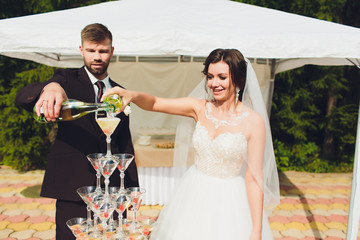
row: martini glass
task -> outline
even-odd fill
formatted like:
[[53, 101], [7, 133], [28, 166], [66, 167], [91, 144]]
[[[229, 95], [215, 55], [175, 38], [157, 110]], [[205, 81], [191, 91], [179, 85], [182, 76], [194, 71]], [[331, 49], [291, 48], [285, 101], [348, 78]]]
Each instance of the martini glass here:
[[101, 167], [101, 173], [105, 179], [104, 184], [105, 182], [105, 196], [109, 201], [109, 185], [110, 181], [109, 179], [112, 174], [116, 168], [119, 163], [118, 158], [117, 160], [116, 156], [110, 156], [110, 158], [107, 158], [106, 156], [104, 157], [99, 159], [99, 160]]
[[100, 212], [99, 210], [102, 205], [105, 201], [105, 196], [104, 194], [95, 192], [95, 193], [92, 198], [92, 201], [89, 202], [91, 210], [94, 212], [94, 230], [91, 234], [92, 239], [93, 238], [97, 238], [101, 237], [101, 234], [99, 230], [99, 218]]
[[86, 203], [87, 207], [87, 223], [88, 227], [91, 227], [91, 211], [90, 204], [92, 200], [92, 196], [95, 192], [96, 191], [96, 187], [92, 186], [85, 186], [77, 189], [77, 192], [84, 202]]
[[101, 177], [101, 166], [99, 160], [100, 158], [104, 158], [105, 154], [101, 153], [91, 153], [93, 154], [89, 154], [86, 156], [88, 160], [89, 160], [96, 172], [97, 181], [96, 188], [96, 192], [101, 193], [101, 187], [100, 183]]
[[118, 222], [119, 224], [117, 231], [117, 234], [115, 235], [116, 239], [121, 239], [125, 238], [128, 234], [127, 235], [124, 231], [121, 223], [123, 222], [123, 214], [124, 212], [130, 204], [131, 200], [129, 196], [130, 192], [125, 190], [113, 198], [113, 202], [114, 202], [116, 207], [115, 209], [119, 216]]
[[107, 222], [115, 209], [115, 205], [113, 202], [105, 200], [99, 204], [98, 213], [99, 213], [99, 217], [102, 223], [103, 233], [106, 233], [107, 231], [108, 226]]
[[111, 153], [111, 136], [116, 128], [120, 121], [120, 118], [113, 116], [115, 114], [110, 113], [106, 113], [106, 117], [103, 113], [103, 111], [96, 111], [95, 117], [96, 115], [96, 121], [106, 136], [107, 148], [106, 158], [110, 158], [112, 154]]
[[87, 220], [86, 218], [82, 218], [78, 217], [76, 218], [72, 218], [67, 221], [66, 224], [72, 232], [76, 239], [86, 239], [86, 231], [88, 230], [87, 225]]
[[140, 229], [142, 226], [137, 220], [136, 218], [136, 214], [141, 204], [144, 193], [146, 192], [144, 188], [136, 187], [131, 187], [126, 189], [129, 191], [129, 196], [131, 200], [131, 202], [133, 213], [133, 218], [131, 224], [130, 223], [132, 232], [133, 231], [136, 231]]
[[156, 221], [154, 219], [148, 218], [149, 219], [145, 219], [140, 221], [142, 225], [142, 232], [146, 239], [149, 239], [150, 235], [153, 230], [155, 225], [156, 225]]
[[113, 154], [118, 157], [119, 163], [117, 167], [120, 172], [120, 181], [121, 183], [120, 188], [120, 192], [125, 192], [124, 183], [125, 171], [128, 167], [134, 158], [134, 155], [125, 153], [123, 154]]

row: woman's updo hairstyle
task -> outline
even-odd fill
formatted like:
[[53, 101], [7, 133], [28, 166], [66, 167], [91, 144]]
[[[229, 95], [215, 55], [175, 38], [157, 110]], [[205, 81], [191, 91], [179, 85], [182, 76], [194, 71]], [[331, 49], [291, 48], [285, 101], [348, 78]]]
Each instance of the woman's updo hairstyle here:
[[215, 63], [222, 61], [228, 64], [229, 68], [230, 74], [232, 81], [236, 88], [240, 89], [239, 94], [239, 100], [241, 101], [244, 88], [245, 87], [247, 70], [247, 63], [244, 57], [238, 50], [234, 49], [214, 49], [209, 55], [206, 59], [204, 63], [204, 68], [202, 72], [206, 77], [208, 73], [208, 69], [210, 64]]

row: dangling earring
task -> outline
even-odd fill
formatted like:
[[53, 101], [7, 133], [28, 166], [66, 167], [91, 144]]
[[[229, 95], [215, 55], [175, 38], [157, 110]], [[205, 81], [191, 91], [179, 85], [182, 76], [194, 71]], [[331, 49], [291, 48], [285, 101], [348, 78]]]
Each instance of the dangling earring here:
[[239, 100], [239, 95], [240, 89], [238, 88], [235, 89], [236, 97], [235, 102], [236, 104]]

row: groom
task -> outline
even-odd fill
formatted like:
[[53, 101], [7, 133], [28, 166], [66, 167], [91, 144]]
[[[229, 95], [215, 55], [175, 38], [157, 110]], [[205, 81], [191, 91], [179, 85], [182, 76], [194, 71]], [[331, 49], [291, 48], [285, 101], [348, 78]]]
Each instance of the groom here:
[[[85, 155], [92, 153], [106, 153], [106, 143], [105, 136], [95, 120], [94, 114], [89, 114], [74, 121], [58, 122], [58, 133], [49, 155], [41, 192], [41, 196], [57, 199], [56, 204], [56, 240], [63, 240], [76, 239], [66, 225], [66, 221], [75, 217], [86, 217], [86, 206], [76, 192], [79, 187], [96, 185], [96, 173]], [[119, 85], [110, 79], [107, 72], [109, 63], [114, 51], [112, 44], [112, 35], [105, 25], [96, 23], [86, 26], [81, 32], [81, 41], [80, 52], [86, 65], [79, 69], [58, 69], [50, 80], [42, 83], [35, 83], [27, 86], [19, 91], [15, 100], [17, 105], [29, 111], [35, 106], [38, 116], [41, 107], [46, 118], [50, 121], [54, 121], [59, 115], [62, 102], [68, 99], [75, 99], [85, 102], [97, 102], [105, 90]], [[113, 153], [127, 153], [134, 154], [129, 127], [129, 118], [122, 113], [117, 115], [121, 120], [112, 136], [111, 149]], [[133, 160], [125, 173], [125, 187], [138, 186], [138, 177], [135, 162]], [[119, 186], [119, 173], [116, 169], [110, 179], [110, 185]]]

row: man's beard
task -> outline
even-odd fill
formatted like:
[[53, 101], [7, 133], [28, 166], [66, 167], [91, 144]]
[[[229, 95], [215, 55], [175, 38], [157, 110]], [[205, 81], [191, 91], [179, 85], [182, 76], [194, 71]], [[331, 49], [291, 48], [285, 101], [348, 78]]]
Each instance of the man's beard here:
[[104, 62], [95, 62], [97, 63], [101, 63], [103, 64], [102, 68], [95, 69], [91, 68], [91, 63], [89, 64], [85, 63], [86, 68], [88, 69], [91, 74], [92, 74], [97, 78], [107, 72], [107, 69], [109, 64]]

